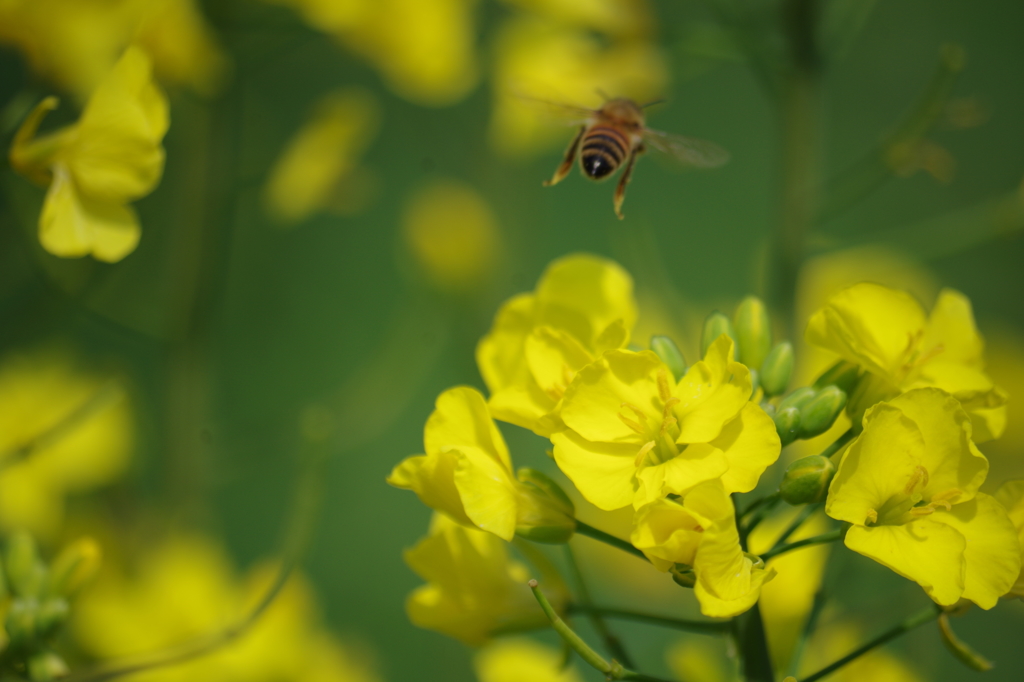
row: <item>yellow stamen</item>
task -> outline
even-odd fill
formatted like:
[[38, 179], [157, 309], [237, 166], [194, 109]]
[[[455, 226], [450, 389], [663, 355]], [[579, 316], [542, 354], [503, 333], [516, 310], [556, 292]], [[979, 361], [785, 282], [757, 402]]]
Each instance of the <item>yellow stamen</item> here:
[[631, 429], [637, 433], [642, 435], [644, 432], [644, 428], [639, 424], [635, 421], [627, 417], [621, 413], [616, 414], [620, 420]]
[[655, 447], [655, 441], [649, 441], [642, 446], [638, 452], [634, 463], [635, 467], [639, 467], [642, 463], [647, 454]]
[[575, 374], [571, 368], [567, 365], [563, 363], [562, 372], [562, 377], [565, 387], [568, 387], [572, 382], [575, 376]]
[[927, 506], [911, 508], [908, 513], [914, 517], [921, 517], [929, 515], [934, 513], [935, 509], [932, 505], [927, 505]]
[[923, 487], [927, 487], [929, 480], [929, 475], [926, 469], [922, 466], [918, 465], [913, 472], [904, 489], [904, 493], [911, 496], [919, 484]]
[[873, 509], [869, 509], [866, 518], [866, 522], [873, 524], [877, 523], [878, 515], [877, 511]]
[[672, 397], [672, 393], [669, 386], [668, 377], [666, 369], [663, 366], [659, 371], [657, 377], [659, 394], [663, 402], [668, 402]]

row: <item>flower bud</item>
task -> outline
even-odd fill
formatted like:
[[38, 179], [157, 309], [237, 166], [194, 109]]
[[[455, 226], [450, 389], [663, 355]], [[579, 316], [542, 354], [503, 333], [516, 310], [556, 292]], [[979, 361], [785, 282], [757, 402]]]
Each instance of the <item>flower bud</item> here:
[[44, 583], [46, 569], [39, 558], [37, 547], [34, 538], [28, 533], [24, 531], [18, 531], [11, 535], [8, 541], [5, 562], [7, 575], [12, 591], [19, 596], [33, 596], [39, 594]]
[[35, 653], [27, 660], [28, 678], [33, 682], [49, 682], [67, 676], [69, 672], [68, 666], [57, 653], [47, 650]]
[[761, 385], [765, 392], [766, 398], [782, 394], [785, 390], [790, 380], [794, 364], [794, 351], [791, 343], [786, 341], [776, 344], [771, 350], [763, 362], [760, 369]]
[[799, 431], [800, 423], [800, 412], [798, 408], [793, 406], [779, 407], [773, 418], [779, 437], [783, 446], [787, 445], [796, 439]]
[[4, 626], [7, 634], [10, 639], [9, 646], [13, 649], [20, 649], [31, 645], [36, 639], [38, 630], [37, 626], [38, 600], [33, 597], [23, 598], [19, 597], [12, 600], [6, 614]]
[[670, 337], [662, 335], [655, 335], [651, 337], [650, 347], [667, 366], [677, 381], [685, 375], [687, 369], [687, 365], [685, 359], [677, 346]]
[[836, 386], [849, 395], [856, 387], [863, 372], [857, 365], [844, 361], [840, 361], [832, 366], [816, 379], [813, 385], [815, 389], [821, 389], [830, 386]]
[[789, 407], [796, 407], [798, 410], [808, 403], [816, 396], [816, 392], [813, 388], [807, 387], [802, 387], [795, 390], [783, 399], [779, 404], [779, 410]]
[[99, 568], [102, 554], [99, 546], [92, 538], [86, 537], [78, 540], [65, 547], [54, 561], [51, 567], [49, 585], [49, 593], [54, 595], [71, 596], [80, 588], [94, 577]]
[[759, 369], [772, 348], [772, 339], [771, 324], [767, 308], [759, 298], [752, 296], [748, 296], [739, 305], [734, 313], [733, 326], [738, 347], [739, 361], [753, 370]]
[[847, 401], [847, 394], [836, 386], [828, 386], [820, 391], [800, 408], [800, 438], [810, 438], [822, 434], [830, 428], [845, 406]]
[[706, 354], [708, 349], [715, 340], [723, 334], [728, 335], [735, 342], [736, 338], [730, 321], [726, 315], [716, 311], [707, 317], [704, 324], [701, 340], [701, 357], [703, 358]]
[[516, 473], [521, 485], [517, 486], [517, 507], [516, 534], [531, 541], [553, 544], [561, 544], [567, 542], [575, 532], [576, 526], [574, 505], [557, 483], [539, 471], [527, 468], [522, 468]]
[[795, 460], [788, 466], [780, 486], [779, 491], [782, 499], [790, 505], [800, 505], [820, 502], [825, 498], [836, 468], [829, 458], [818, 455], [813, 455]]

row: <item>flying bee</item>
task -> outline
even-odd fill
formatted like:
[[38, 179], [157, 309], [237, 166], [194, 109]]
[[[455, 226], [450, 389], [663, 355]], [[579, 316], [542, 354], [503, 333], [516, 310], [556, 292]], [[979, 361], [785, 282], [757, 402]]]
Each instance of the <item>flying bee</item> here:
[[628, 97], [608, 98], [598, 110], [527, 97], [581, 121], [581, 127], [568, 147], [564, 158], [551, 179], [544, 182], [544, 186], [553, 186], [565, 178], [570, 171], [577, 155], [584, 175], [596, 181], [604, 180], [614, 174], [620, 166], [625, 165], [614, 194], [614, 210], [619, 219], [624, 218], [621, 208], [636, 159], [650, 148], [667, 155], [685, 166], [705, 168], [718, 167], [727, 162], [730, 154], [710, 141], [666, 133], [646, 127], [644, 108], [660, 102], [639, 105]]

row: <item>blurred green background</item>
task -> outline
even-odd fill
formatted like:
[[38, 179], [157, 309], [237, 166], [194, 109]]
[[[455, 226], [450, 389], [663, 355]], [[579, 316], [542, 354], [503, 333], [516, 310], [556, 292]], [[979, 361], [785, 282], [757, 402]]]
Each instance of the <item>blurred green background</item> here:
[[[439, 391], [461, 383], [484, 388], [473, 361], [473, 349], [503, 299], [531, 288], [550, 259], [585, 250], [617, 258], [633, 274], [642, 299], [657, 299], [673, 334], [693, 333], [704, 314], [765, 290], [769, 249], [779, 210], [780, 138], [772, 103], [736, 50], [696, 38], [716, 18], [704, 3], [652, 1], [649, 39], [664, 56], [667, 104], [650, 110], [651, 126], [716, 141], [733, 154], [720, 171], [679, 173], [645, 157], [636, 169], [620, 223], [611, 211], [611, 185], [586, 182], [576, 171], [555, 189], [540, 187], [558, 162], [570, 128], [534, 153], [509, 156], [494, 149], [490, 129], [497, 89], [495, 36], [526, 8], [481, 0], [473, 9], [480, 82], [453, 104], [425, 107], [397, 94], [365, 58], [305, 23], [291, 8], [238, 0], [206, 3], [202, 10], [232, 66], [220, 92], [206, 98], [172, 86], [166, 170], [159, 188], [137, 203], [144, 232], [137, 250], [117, 264], [55, 258], [40, 248], [34, 231], [43, 191], [3, 167], [0, 216], [0, 354], [58, 342], [74, 348], [89, 365], [129, 376], [140, 433], [130, 473], [96, 499], [72, 500], [72, 510], [105, 505], [127, 516], [156, 512], [166, 524], [200, 528], [223, 540], [242, 567], [277, 551], [297, 476], [301, 424], [311, 405], [335, 409], [337, 429], [324, 506], [306, 566], [331, 629], [371, 646], [385, 680], [472, 680], [471, 651], [456, 642], [408, 624], [402, 601], [420, 581], [402, 562], [400, 553], [425, 532], [430, 512], [411, 495], [384, 485], [384, 477], [401, 458], [422, 450], [422, 425]], [[888, 180], [841, 215], [822, 224], [808, 240], [812, 255], [877, 243], [940, 283], [968, 294], [983, 333], [1018, 344], [1024, 336], [1024, 200], [1019, 192], [1024, 170], [1024, 4], [1010, 0], [981, 3], [904, 0], [876, 3], [845, 53], [828, 58], [822, 83], [824, 176], [833, 176], [859, 160], [905, 117], [933, 77], [943, 43], [961, 44], [968, 59], [929, 138], [956, 162], [948, 183], [923, 172]], [[377, 99], [380, 129], [358, 161], [374, 181], [355, 187], [367, 201], [348, 215], [322, 210], [285, 229], [267, 214], [261, 194], [276, 158], [325, 92], [356, 85]], [[492, 257], [466, 287], [439, 287], [402, 229], [411, 195], [437, 180], [467, 184], [489, 205], [498, 231]], [[843, 552], [837, 579], [848, 610], [869, 633], [925, 602], [920, 590], [869, 560]], [[1015, 601], [957, 620], [958, 633], [998, 664], [988, 680], [1018, 680], [1023, 660], [1024, 607]], [[0, 108], [10, 112], [58, 89], [34, 74], [17, 49], [1, 49]], [[959, 680], [971, 675], [940, 647], [934, 629], [922, 628], [897, 644], [926, 680]], [[615, 625], [651, 672], [665, 671], [663, 648], [680, 637], [641, 626]], [[517, 463], [551, 469], [541, 438], [505, 427]], [[992, 446], [1002, 456], [1020, 458], [1019, 441]], [[70, 99], [55, 118], [74, 119]], [[623, 586], [602, 582], [613, 602]], [[1012, 386], [1011, 421], [1020, 418]], [[749, 2], [758, 17], [769, 3]], [[998, 471], [1022, 471], [1012, 460]]]

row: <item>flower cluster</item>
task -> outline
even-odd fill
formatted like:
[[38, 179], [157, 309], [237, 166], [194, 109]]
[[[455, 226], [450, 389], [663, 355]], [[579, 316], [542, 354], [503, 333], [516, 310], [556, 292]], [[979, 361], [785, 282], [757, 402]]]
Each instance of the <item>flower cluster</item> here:
[[[436, 514], [430, 536], [407, 554], [407, 562], [430, 583], [410, 596], [409, 613], [414, 622], [476, 644], [497, 633], [534, 627], [542, 612], [529, 604], [523, 564], [509, 558], [504, 542], [516, 542], [539, 572], [551, 569], [525, 540], [562, 544], [579, 532], [635, 553], [694, 593], [703, 615], [731, 619], [756, 606], [763, 586], [778, 574], [773, 557], [804, 547], [843, 539], [846, 546], [917, 582], [939, 606], [950, 607], [965, 599], [989, 610], [1002, 597], [1020, 595], [1024, 485], [1010, 481], [995, 497], [979, 492], [990, 467], [975, 443], [999, 436], [1005, 424], [1006, 394], [984, 373], [983, 346], [965, 296], [944, 290], [930, 315], [908, 294], [872, 284], [858, 284], [835, 295], [808, 322], [807, 341], [835, 355], [835, 363], [811, 385], [787, 391], [795, 361], [791, 343], [773, 343], [770, 316], [758, 298], [745, 298], [732, 318], [716, 312], [705, 321], [700, 359], [689, 366], [672, 340], [657, 335], [644, 350], [631, 337], [638, 315], [630, 277], [618, 264], [591, 255], [573, 255], [551, 263], [533, 291], [507, 300], [477, 348], [477, 361], [490, 397], [466, 386], [442, 392], [424, 430], [425, 454], [406, 459], [393, 470], [387, 482], [415, 492]], [[552, 461], [585, 500], [600, 510], [632, 512], [632, 533], [625, 541], [576, 520], [574, 504], [551, 477], [531, 469], [514, 470], [508, 446], [495, 420], [525, 428], [550, 440]], [[845, 411], [854, 425], [822, 454], [791, 461], [781, 478], [764, 476], [787, 444], [825, 434]], [[805, 508], [773, 545], [759, 536], [760, 557], [749, 551], [747, 538], [781, 501]], [[557, 612], [570, 604], [560, 590], [536, 596], [560, 633]], [[812, 524], [826, 532], [786, 542], [820, 506], [826, 512]], [[743, 506], [744, 492], [762, 496]]]

